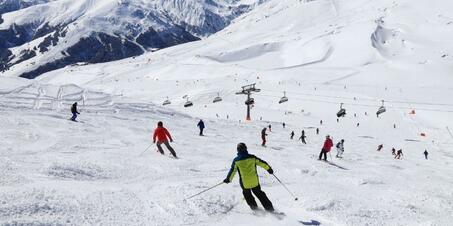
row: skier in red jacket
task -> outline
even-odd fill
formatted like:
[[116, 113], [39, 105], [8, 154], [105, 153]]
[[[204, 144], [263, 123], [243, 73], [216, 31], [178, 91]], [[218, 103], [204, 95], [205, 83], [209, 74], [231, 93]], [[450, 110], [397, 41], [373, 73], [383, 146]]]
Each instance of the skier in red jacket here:
[[321, 160], [322, 155], [324, 155], [324, 159], [322, 160], [327, 161], [327, 153], [330, 152], [330, 151], [333, 146], [333, 141], [331, 140], [329, 135], [327, 135], [322, 149], [319, 155], [319, 160]]
[[[163, 124], [160, 120], [157, 125], [157, 127], [154, 132], [153, 139], [153, 143], [156, 143], [158, 149], [161, 154], [164, 154], [164, 152], [161, 146], [163, 144], [164, 144], [174, 157], [177, 158], [176, 154], [173, 148], [170, 146], [168, 139], [170, 140], [170, 142], [173, 142], [173, 140], [170, 134], [166, 128], [162, 126], [164, 125]], [[157, 139], [157, 144], [156, 141], [156, 137]]]

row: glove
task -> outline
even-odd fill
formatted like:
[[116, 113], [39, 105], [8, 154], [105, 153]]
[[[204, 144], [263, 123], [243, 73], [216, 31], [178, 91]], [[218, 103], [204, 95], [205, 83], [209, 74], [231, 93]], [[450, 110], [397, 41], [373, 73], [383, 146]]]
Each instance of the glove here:
[[274, 172], [272, 168], [268, 169], [270, 170], [267, 170], [269, 174], [273, 174]]
[[222, 181], [227, 184], [230, 183], [229, 179], [227, 178]]
[[170, 142], [173, 142], [173, 139], [171, 139]]

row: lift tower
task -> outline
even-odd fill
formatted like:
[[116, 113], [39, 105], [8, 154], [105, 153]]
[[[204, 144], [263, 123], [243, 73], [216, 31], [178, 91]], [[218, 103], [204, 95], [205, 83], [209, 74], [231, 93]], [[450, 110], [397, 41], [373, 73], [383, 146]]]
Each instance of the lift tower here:
[[242, 91], [236, 92], [237, 95], [247, 95], [247, 99], [245, 102], [245, 103], [247, 107], [247, 112], [246, 121], [250, 121], [251, 120], [250, 113], [251, 105], [255, 104], [254, 103], [254, 98], [251, 97], [252, 93], [255, 92], [259, 92], [262, 90], [255, 87], [256, 83], [255, 83], [244, 86], [242, 86]]

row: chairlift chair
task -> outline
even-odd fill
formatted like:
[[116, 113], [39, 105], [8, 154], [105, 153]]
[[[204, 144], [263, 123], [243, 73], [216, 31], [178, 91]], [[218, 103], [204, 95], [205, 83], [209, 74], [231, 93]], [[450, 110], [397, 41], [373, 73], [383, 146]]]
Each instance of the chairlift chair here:
[[167, 105], [171, 104], [171, 102], [168, 98], [167, 96], [167, 98], [163, 103], [164, 106]]
[[337, 117], [344, 117], [346, 114], [346, 109], [345, 109], [341, 106], [343, 106], [343, 102], [342, 104], [341, 102], [340, 109], [337, 113], [337, 115], [336, 113]]
[[281, 104], [288, 101], [288, 98], [286, 96], [286, 92], [284, 92], [284, 96], [279, 100], [279, 104]]
[[188, 96], [186, 99], [188, 100], [185, 102], [184, 107], [189, 107], [193, 106], [193, 103], [190, 101], [189, 100]]
[[213, 103], [214, 103], [222, 101], [222, 99], [219, 94], [218, 92], [218, 96], [214, 98]]
[[379, 108], [377, 112], [376, 113], [377, 117], [379, 117], [379, 115], [387, 111], [386, 110], [386, 109], [384, 105], [384, 100], [382, 100], [382, 106], [380, 107]]

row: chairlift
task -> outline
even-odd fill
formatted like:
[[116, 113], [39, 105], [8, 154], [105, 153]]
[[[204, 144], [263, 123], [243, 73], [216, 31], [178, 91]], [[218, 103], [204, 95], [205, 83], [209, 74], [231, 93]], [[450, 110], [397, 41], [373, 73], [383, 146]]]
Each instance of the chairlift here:
[[284, 92], [284, 96], [279, 100], [279, 104], [281, 104], [288, 101], [288, 98], [286, 96], [286, 92]]
[[254, 98], [248, 98], [245, 102], [246, 105], [252, 105], [256, 102], [254, 102]]
[[342, 104], [341, 102], [340, 109], [337, 113], [337, 115], [336, 113], [337, 117], [344, 117], [346, 114], [346, 109], [345, 109], [341, 106], [343, 106], [343, 102]]
[[193, 106], [193, 104], [190, 100], [189, 102], [189, 97], [186, 97], [186, 101], [184, 105], [184, 107], [189, 107]]
[[222, 101], [222, 97], [221, 99], [219, 92], [218, 95], [218, 96], [214, 98], [213, 103], [219, 102]]
[[384, 105], [384, 100], [382, 100], [382, 104], [381, 107], [379, 107], [378, 111], [376, 113], [377, 117], [379, 117], [379, 115], [387, 111], [386, 110], [386, 109]]
[[171, 104], [171, 102], [168, 98], [167, 96], [167, 98], [163, 103], [164, 106], [167, 105]]

